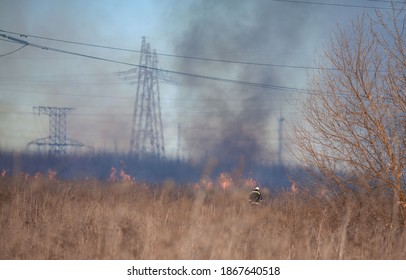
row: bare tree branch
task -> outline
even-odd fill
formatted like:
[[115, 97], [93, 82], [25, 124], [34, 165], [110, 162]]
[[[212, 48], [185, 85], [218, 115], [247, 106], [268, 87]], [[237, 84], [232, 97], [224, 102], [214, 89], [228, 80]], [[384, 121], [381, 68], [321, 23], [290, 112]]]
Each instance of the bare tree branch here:
[[[299, 149], [297, 156], [308, 168], [309, 172], [321, 182], [344, 189], [363, 188], [373, 188], [390, 189], [395, 194], [400, 205], [406, 205], [405, 173], [406, 161], [405, 151], [406, 147], [406, 56], [404, 31], [406, 26], [405, 10], [394, 9], [386, 14], [377, 11], [375, 17], [364, 14], [352, 22], [352, 30], [338, 30], [336, 37], [331, 43], [331, 47], [321, 55], [322, 66], [318, 72], [309, 78], [309, 86], [311, 93], [302, 106], [303, 122], [294, 125], [294, 141]], [[338, 71], [325, 71], [326, 68], [334, 68]]]

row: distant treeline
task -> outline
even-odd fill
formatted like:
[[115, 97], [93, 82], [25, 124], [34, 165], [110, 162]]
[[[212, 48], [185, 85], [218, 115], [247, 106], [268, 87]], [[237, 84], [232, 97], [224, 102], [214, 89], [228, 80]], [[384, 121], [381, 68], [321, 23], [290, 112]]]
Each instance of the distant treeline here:
[[269, 187], [283, 187], [290, 186], [290, 182], [287, 174], [298, 174], [298, 168], [287, 167], [283, 165], [270, 165], [239, 162], [224, 162], [217, 160], [209, 159], [205, 159], [198, 161], [181, 161], [173, 159], [164, 158], [158, 158], [154, 156], [147, 156], [139, 157], [134, 155], [110, 153], [106, 152], [83, 154], [70, 154], [63, 156], [57, 156], [50, 154], [0, 151], [0, 171], [4, 170], [9, 174], [18, 175], [23, 173], [33, 176], [37, 173], [45, 174], [50, 170], [57, 171], [57, 178], [66, 179], [89, 179], [108, 180], [114, 168], [118, 177], [121, 171], [137, 180], [152, 183], [159, 183], [170, 178], [178, 183], [187, 183], [199, 181], [203, 176], [207, 176], [213, 179], [217, 178], [220, 173], [229, 173], [232, 177], [253, 178], [260, 184]]

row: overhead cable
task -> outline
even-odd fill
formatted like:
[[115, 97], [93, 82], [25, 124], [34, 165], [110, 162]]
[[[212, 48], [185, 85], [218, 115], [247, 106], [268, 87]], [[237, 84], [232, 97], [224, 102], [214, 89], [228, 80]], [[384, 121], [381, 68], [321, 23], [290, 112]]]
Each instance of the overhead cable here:
[[378, 7], [374, 6], [358, 5], [349, 4], [335, 3], [329, 3], [321, 2], [309, 1], [289, 0], [274, 0], [272, 1], [279, 2], [291, 3], [300, 4], [307, 4], [316, 5], [331, 6], [346, 7], [355, 8], [374, 9], [400, 10], [404, 10], [403, 9], [399, 9], [387, 7]]
[[95, 56], [76, 52], [64, 50], [60, 49], [37, 44], [31, 43], [27, 41], [23, 40], [4, 34], [0, 34], [3, 37], [7, 39], [11, 42], [21, 44], [40, 49], [73, 55], [92, 59], [135, 67], [148, 69], [153, 70], [162, 71], [168, 73], [185, 76], [189, 77], [215, 81], [226, 83], [235, 84], [253, 87], [262, 88], [268, 88], [277, 90], [299, 92], [303, 92], [307, 90], [295, 88], [275, 85], [252, 82], [246, 81], [236, 80], [204, 75], [191, 73], [172, 70], [155, 68], [142, 65], [105, 58]]
[[14, 53], [18, 51], [27, 46], [28, 45], [24, 45], [19, 48], [10, 52], [0, 55], [0, 57], [3, 57]]
[[[232, 60], [211, 58], [203, 57], [192, 56], [171, 54], [163, 53], [157, 53], [158, 56], [162, 56], [203, 61], [216, 62], [224, 63], [237, 64], [257, 66], [270, 67], [291, 68], [295, 69], [314, 70], [322, 69], [323, 70], [336, 70], [338, 69], [330, 68], [318, 67], [294, 65], [278, 64], [265, 63], [245, 61]], [[29, 38], [28, 37], [46, 40], [84, 46], [101, 48], [106, 49], [122, 51], [129, 52], [134, 52], [139, 53], [142, 51], [123, 48], [94, 44], [80, 42], [68, 40], [57, 39], [43, 36], [31, 35], [14, 32], [4, 30], [0, 30], [0, 32], [4, 32], [9, 34], [18, 35], [21, 37]]]

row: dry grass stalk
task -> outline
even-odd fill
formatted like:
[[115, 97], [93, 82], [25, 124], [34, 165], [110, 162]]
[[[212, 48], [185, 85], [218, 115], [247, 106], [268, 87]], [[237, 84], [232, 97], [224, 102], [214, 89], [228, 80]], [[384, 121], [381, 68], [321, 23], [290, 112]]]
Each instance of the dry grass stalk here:
[[406, 259], [406, 231], [404, 227], [391, 226], [391, 200], [383, 196], [373, 195], [355, 199], [346, 197], [330, 199], [302, 193], [282, 193], [274, 196], [268, 195], [260, 207], [253, 207], [247, 203], [247, 190], [238, 188], [202, 190], [197, 190], [192, 187], [179, 187], [173, 184], [155, 188], [136, 183], [111, 183], [92, 181], [54, 181], [44, 180], [21, 181], [10, 178], [0, 178], [0, 259], [338, 259]]

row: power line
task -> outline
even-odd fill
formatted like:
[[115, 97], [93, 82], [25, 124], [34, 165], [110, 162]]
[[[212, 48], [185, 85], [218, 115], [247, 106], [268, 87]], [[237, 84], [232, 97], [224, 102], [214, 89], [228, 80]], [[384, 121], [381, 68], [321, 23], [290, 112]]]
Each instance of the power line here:
[[272, 89], [284, 91], [298, 92], [306, 92], [307, 90], [289, 87], [267, 84], [245, 81], [229, 79], [212, 76], [203, 75], [164, 69], [157, 69], [152, 67], [140, 65], [132, 63], [119, 61], [111, 59], [99, 57], [91, 55], [70, 51], [60, 49], [37, 44], [31, 43], [27, 41], [16, 38], [3, 34], [0, 35], [7, 39], [11, 42], [22, 44], [35, 48], [39, 48], [43, 50], [52, 51], [83, 57], [102, 61], [119, 64], [153, 70], [158, 70], [166, 72], [172, 74], [180, 75], [188, 77], [209, 80], [226, 83], [261, 88], [268, 89]]
[[[98, 98], [120, 100], [133, 100], [133, 97], [128, 96], [112, 95], [88, 94], [82, 94], [64, 93], [51, 91], [47, 91], [27, 89], [22, 89], [4, 88], [0, 87], [0, 96], [9, 95], [15, 95], [14, 92], [31, 93], [37, 93], [62, 97], [71, 98]], [[188, 96], [184, 97], [170, 98], [161, 98], [161, 101], [174, 101], [178, 104], [181, 102], [200, 101], [206, 103], [204, 104], [212, 103], [216, 104], [220, 101], [227, 100], [228, 103], [233, 102], [239, 102], [248, 104], [252, 102], [257, 102], [246, 98], [237, 98], [233, 96], [229, 97], [219, 98], [211, 98], [213, 97], [205, 98], [191, 98]], [[277, 95], [275, 96], [270, 96], [273, 103], [278, 102], [286, 102], [286, 100], [275, 99], [278, 97], [281, 97], [285, 98], [285, 95]], [[99, 109], [103, 107], [87, 107], [85, 108], [92, 108]], [[120, 107], [123, 109], [128, 107]], [[264, 99], [262, 102], [266, 102]], [[83, 108], [83, 106], [80, 107]]]
[[[240, 109], [226, 108], [222, 110], [204, 110], [182, 111], [165, 111], [161, 113], [166, 116], [185, 115], [198, 115], [202, 114], [221, 116], [229, 116], [230, 113], [252, 112], [253, 113], [269, 113], [269, 109], [266, 108], [262, 109], [255, 108], [249, 109]], [[104, 112], [96, 111], [95, 112], [77, 113], [78, 112], [71, 114], [72, 118], [93, 117], [103, 117], [107, 115]], [[34, 113], [27, 111], [23, 111], [15, 109], [6, 108], [5, 110], [0, 108], [0, 114], [6, 114], [27, 115], [31, 115]], [[122, 107], [115, 108], [110, 106], [110, 115], [119, 116], [132, 116], [131, 112], [123, 112]], [[278, 111], [297, 113], [296, 109], [290, 108], [279, 108]], [[82, 107], [80, 108], [101, 109], [105, 108], [93, 107]], [[24, 107], [32, 107], [27, 105]], [[121, 109], [120, 111], [114, 111], [117, 110]], [[132, 109], [130, 108], [124, 108], [127, 109]]]
[[[157, 53], [158, 56], [172, 57], [177, 58], [196, 60], [205, 61], [225, 63], [258, 66], [270, 67], [291, 68], [295, 69], [314, 70], [322, 69], [323, 70], [338, 70], [333, 68], [329, 68], [306, 66], [293, 65], [279, 64], [275, 64], [255, 62], [243, 61], [231, 60], [210, 58], [202, 57], [181, 55], [162, 53]], [[28, 38], [28, 37], [46, 40], [52, 41], [72, 44], [100, 48], [120, 51], [141, 53], [141, 51], [123, 48], [94, 44], [79, 42], [75, 41], [58, 39], [41, 36], [24, 34], [10, 31], [0, 30], [1, 31], [9, 34], [18, 35], [21, 37]]]
[[405, 1], [401, 1], [387, 0], [369, 0], [367, 1], [373, 2], [377, 2], [388, 3], [401, 4], [405, 4]]
[[[375, 9], [383, 9], [394, 10], [392, 9], [394, 8], [384, 7], [369, 6], [363, 5], [355, 5], [349, 4], [331, 3], [319, 2], [311, 1], [307, 1], [289, 0], [274, 0], [272, 1], [278, 2], [282, 2], [300, 4], [308, 4], [315, 5], [332, 6], [345, 7], [356, 8]], [[395, 10], [402, 10], [404, 9], [393, 9]]]
[[69, 74], [65, 74], [43, 75], [24, 75], [4, 76], [0, 76], [0, 84], [2, 79], [7, 81], [15, 79], [21, 80], [22, 79], [35, 79], [28, 82], [41, 82], [48, 81], [43, 79], [46, 78], [55, 78], [55, 80], [51, 80], [56, 82], [63, 81], [85, 81], [89, 80], [90, 81], [94, 80], [98, 80], [116, 76], [118, 72], [103, 72], [105, 73], [99, 72], [101, 73], [87, 73]]
[[7, 53], [0, 55], [0, 57], [3, 57], [14, 53], [22, 49], [28, 45], [24, 45], [19, 48], [8, 53]]

